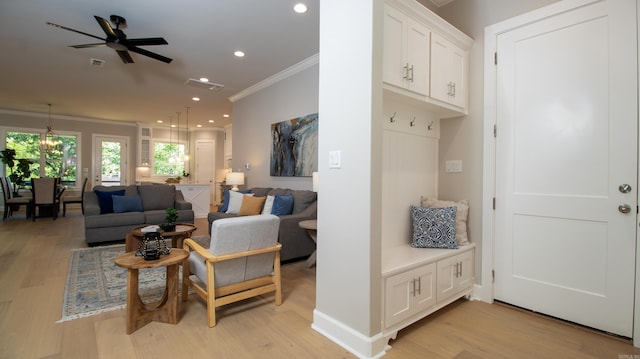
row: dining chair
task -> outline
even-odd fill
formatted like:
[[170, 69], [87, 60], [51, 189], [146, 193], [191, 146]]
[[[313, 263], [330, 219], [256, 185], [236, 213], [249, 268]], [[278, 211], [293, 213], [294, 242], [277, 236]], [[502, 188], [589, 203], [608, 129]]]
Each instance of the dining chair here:
[[30, 215], [31, 205], [31, 198], [27, 197], [15, 197], [14, 195], [11, 181], [9, 177], [0, 178], [2, 188], [4, 202], [4, 206], [3, 221], [10, 217], [14, 210], [18, 211], [21, 205], [26, 205], [26, 218], [28, 219]]
[[80, 192], [79, 195], [66, 195], [61, 197], [61, 200], [63, 208], [63, 217], [66, 216], [66, 210], [67, 204], [77, 203], [81, 204], [82, 215], [83, 213], [84, 215], [84, 202], [83, 204], [84, 192], [85, 192], [88, 179], [88, 177], [84, 177], [83, 184]]
[[33, 195], [32, 204], [33, 209], [32, 216], [34, 222], [37, 217], [43, 217], [43, 213], [42, 211], [43, 207], [51, 209], [51, 214], [54, 220], [56, 219], [59, 208], [58, 187], [58, 179], [49, 177], [32, 178], [32, 191]]

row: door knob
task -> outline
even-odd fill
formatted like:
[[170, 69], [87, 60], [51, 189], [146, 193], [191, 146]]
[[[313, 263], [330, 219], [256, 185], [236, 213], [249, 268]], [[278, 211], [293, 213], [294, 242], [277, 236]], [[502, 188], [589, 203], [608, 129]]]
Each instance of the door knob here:
[[618, 207], [619, 212], [626, 214], [631, 212], [631, 207], [627, 204], [620, 204]]
[[629, 193], [631, 191], [632, 187], [628, 184], [623, 184], [618, 187], [618, 188], [621, 193]]

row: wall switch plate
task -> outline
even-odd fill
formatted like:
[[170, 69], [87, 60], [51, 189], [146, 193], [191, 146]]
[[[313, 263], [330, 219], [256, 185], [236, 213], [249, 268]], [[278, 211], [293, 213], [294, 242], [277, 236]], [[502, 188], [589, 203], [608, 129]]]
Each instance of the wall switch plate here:
[[329, 168], [335, 168], [333, 169], [341, 168], [341, 151], [337, 150], [333, 151], [329, 151]]
[[448, 173], [457, 173], [462, 172], [462, 161], [460, 160], [449, 160], [445, 161], [445, 172]]

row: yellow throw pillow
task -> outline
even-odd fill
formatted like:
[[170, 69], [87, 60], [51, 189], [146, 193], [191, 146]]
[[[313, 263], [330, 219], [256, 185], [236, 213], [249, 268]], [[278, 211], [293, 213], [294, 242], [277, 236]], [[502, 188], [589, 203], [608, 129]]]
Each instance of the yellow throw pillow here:
[[243, 196], [241, 206], [237, 216], [257, 215], [261, 213], [262, 207], [266, 199], [266, 197]]

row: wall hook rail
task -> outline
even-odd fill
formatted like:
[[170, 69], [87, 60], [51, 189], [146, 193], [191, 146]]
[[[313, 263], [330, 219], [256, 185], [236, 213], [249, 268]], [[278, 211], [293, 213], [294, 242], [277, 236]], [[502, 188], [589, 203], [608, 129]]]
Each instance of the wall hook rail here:
[[394, 114], [389, 118], [391, 119], [389, 119], [391, 123], [394, 123], [395, 121], [396, 112], [394, 112]]
[[431, 131], [434, 123], [434, 121], [431, 121], [431, 122], [427, 127], [429, 131]]
[[415, 126], [415, 120], [416, 120], [415, 116], [414, 116], [412, 121], [410, 122], [410, 126], [413, 127]]

